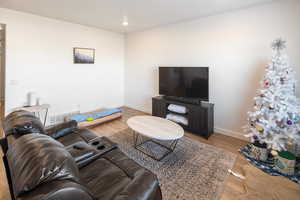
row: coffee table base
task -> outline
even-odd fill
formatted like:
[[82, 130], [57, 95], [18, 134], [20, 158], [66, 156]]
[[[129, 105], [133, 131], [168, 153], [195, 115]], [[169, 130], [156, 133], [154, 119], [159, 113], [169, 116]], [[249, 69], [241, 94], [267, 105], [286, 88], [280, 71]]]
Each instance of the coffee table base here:
[[[160, 161], [175, 150], [176, 146], [178, 142], [178, 139], [174, 140], [172, 140], [171, 144], [168, 146], [160, 143], [152, 139], [142, 140], [144, 138], [140, 134], [134, 131], [133, 130], [134, 148], [136, 149], [148, 156], [157, 161]], [[145, 151], [141, 146], [146, 143], [149, 143], [147, 142], [152, 142], [162, 147], [167, 150], [162, 156], [158, 157]], [[140, 142], [139, 143], [139, 139], [143, 141]]]

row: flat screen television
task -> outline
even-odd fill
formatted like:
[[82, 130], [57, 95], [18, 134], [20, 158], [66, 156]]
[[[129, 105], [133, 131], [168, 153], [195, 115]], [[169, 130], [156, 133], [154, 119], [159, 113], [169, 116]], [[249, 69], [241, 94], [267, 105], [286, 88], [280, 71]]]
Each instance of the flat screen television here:
[[197, 99], [205, 101], [209, 101], [209, 67], [159, 67], [159, 94], [162, 95], [176, 97], [180, 97]]

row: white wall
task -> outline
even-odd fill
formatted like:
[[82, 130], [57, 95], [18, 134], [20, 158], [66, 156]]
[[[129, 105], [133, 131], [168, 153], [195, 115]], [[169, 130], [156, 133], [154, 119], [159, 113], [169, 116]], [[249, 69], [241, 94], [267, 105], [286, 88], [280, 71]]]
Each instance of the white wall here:
[[5, 52], [5, 42], [4, 44], [5, 36], [5, 27], [0, 22], [0, 119], [3, 117], [4, 107], [5, 87], [5, 66], [4, 68], [5, 62], [4, 58]]
[[[122, 106], [124, 103], [124, 36], [120, 34], [75, 24], [65, 22], [23, 13], [5, 9], [0, 9], [0, 23], [7, 24], [7, 45], [6, 82], [7, 86], [6, 93], [6, 111], [8, 112], [15, 107], [22, 106], [25, 102], [27, 93], [33, 91], [42, 98], [43, 102], [51, 104], [51, 115], [61, 114], [66, 112], [75, 111], [79, 106], [81, 111], [89, 111], [97, 108]], [[73, 64], [73, 47], [77, 47], [96, 48], [95, 64]]]
[[[252, 108], [254, 96], [264, 73], [264, 68], [271, 56], [270, 42], [280, 36], [288, 40], [288, 53], [297, 73], [298, 80], [300, 80], [300, 58], [299, 54], [300, 38], [300, 2], [296, 0], [282, 0], [280, 2], [219, 15], [131, 34], [127, 35], [124, 56], [124, 36], [120, 34], [93, 28], [0, 8], [0, 23], [7, 24], [6, 107], [7, 113], [15, 107], [22, 106], [26, 100], [26, 93], [34, 91], [42, 98], [45, 103], [50, 103], [52, 115], [73, 111], [79, 108], [82, 112], [104, 107], [116, 107], [124, 104], [124, 80], [125, 82], [125, 105], [151, 113], [151, 97], [158, 94], [158, 66], [210, 66], [210, 100], [216, 104], [215, 111], [215, 122], [218, 132], [241, 135], [241, 126], [246, 123], [246, 112]], [[92, 65], [83, 65], [73, 64], [72, 47], [88, 47], [96, 49], [96, 63]], [[300, 96], [299, 86], [296, 94]]]
[[[126, 44], [125, 95], [125, 105], [151, 113], [151, 97], [158, 94], [158, 66], [210, 66], [210, 100], [215, 103], [215, 121], [216, 131], [234, 135], [244, 139], [241, 127], [246, 124], [246, 114], [248, 110], [252, 109], [254, 97], [264, 74], [264, 67], [269, 62], [271, 55], [270, 43], [277, 37], [282, 37], [288, 41], [288, 53], [297, 73], [298, 80], [300, 80], [300, 58], [299, 54], [300, 40], [300, 1], [294, 0], [286, 0], [261, 6], [205, 18], [197, 20], [168, 26], [142, 32], [134, 33], [127, 35]], [[298, 98], [300, 95], [300, 90], [298, 86]]]

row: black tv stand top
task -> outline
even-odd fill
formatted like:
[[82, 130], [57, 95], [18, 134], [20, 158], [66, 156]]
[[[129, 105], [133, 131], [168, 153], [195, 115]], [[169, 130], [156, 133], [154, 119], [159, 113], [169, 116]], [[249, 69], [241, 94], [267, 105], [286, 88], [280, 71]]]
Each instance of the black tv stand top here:
[[196, 98], [190, 98], [182, 97], [166, 96], [159, 96], [155, 98], [160, 98], [171, 101], [184, 103], [187, 104], [200, 105], [204, 102], [208, 103], [208, 101], [202, 99]]

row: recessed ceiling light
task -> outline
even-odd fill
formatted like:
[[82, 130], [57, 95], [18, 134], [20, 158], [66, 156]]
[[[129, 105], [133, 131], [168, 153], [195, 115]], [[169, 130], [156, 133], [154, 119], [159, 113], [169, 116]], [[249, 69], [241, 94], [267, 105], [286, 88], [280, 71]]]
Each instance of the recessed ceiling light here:
[[124, 26], [128, 26], [129, 22], [128, 24], [128, 20], [127, 16], [124, 16], [123, 19], [122, 25]]

